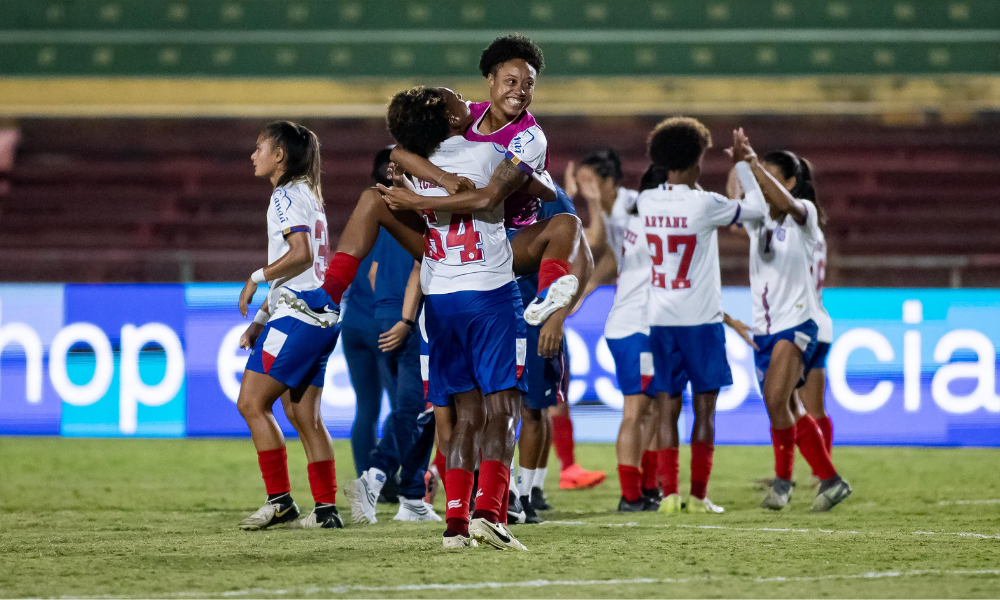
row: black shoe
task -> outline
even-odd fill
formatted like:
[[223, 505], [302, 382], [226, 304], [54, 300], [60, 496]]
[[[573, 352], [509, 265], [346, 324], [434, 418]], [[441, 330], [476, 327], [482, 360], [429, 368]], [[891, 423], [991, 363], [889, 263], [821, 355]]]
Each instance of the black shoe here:
[[312, 512], [304, 518], [291, 524], [290, 527], [298, 529], [315, 528], [334, 528], [343, 529], [344, 525], [343, 521], [337, 510], [336, 505], [317, 505]]
[[388, 477], [378, 497], [377, 503], [382, 504], [387, 504], [398, 505], [399, 501], [398, 491], [399, 487], [399, 482], [397, 477], [394, 476]]
[[524, 509], [525, 518], [524, 522], [528, 524], [538, 524], [544, 521], [537, 513], [529, 497], [527, 496], [520, 496], [520, 503]]
[[554, 510], [552, 506], [548, 504], [547, 500], [543, 491], [539, 488], [533, 487], [530, 492], [530, 503], [535, 511], [549, 511]]
[[645, 511], [648, 502], [645, 498], [641, 498], [633, 502], [628, 501], [623, 497], [621, 497], [618, 507], [618, 512], [624, 512], [628, 513]]
[[642, 489], [642, 497], [648, 501], [651, 506], [656, 506], [651, 510], [655, 511], [658, 510], [663, 497], [662, 492], [659, 488], [654, 488], [650, 489]]
[[518, 524], [525, 523], [527, 517], [526, 512], [526, 508], [522, 503], [520, 498], [511, 490], [508, 493], [508, 523], [513, 524]]

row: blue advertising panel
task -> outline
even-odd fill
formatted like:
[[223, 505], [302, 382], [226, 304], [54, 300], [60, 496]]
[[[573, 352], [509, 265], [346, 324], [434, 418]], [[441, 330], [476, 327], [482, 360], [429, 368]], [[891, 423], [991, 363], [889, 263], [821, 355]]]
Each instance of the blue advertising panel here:
[[[239, 284], [195, 284], [186, 285], [0, 285], [0, 434], [88, 436], [228, 436], [249, 434], [235, 406], [248, 351], [239, 349], [239, 338], [249, 322], [236, 311]], [[1000, 290], [829, 289], [823, 297], [834, 321], [834, 338], [827, 364], [827, 408], [835, 424], [837, 444], [985, 445], [1000, 446], [1000, 396], [997, 392], [997, 347], [1000, 342]], [[597, 290], [566, 323], [571, 375], [569, 395], [578, 440], [614, 441], [623, 400], [615, 377], [613, 361], [602, 334], [613, 293], [609, 287]], [[769, 425], [754, 374], [753, 351], [734, 333], [727, 330], [727, 350], [735, 384], [720, 392], [716, 432], [718, 444], [769, 444]], [[323, 398], [324, 419], [335, 438], [348, 436], [356, 402], [340, 346], [329, 362]], [[724, 309], [735, 317], [750, 323], [750, 300], [747, 288], [728, 288], [723, 291]], [[681, 435], [690, 435], [690, 407], [682, 413]], [[292, 431], [278, 404], [274, 410], [285, 432]]]

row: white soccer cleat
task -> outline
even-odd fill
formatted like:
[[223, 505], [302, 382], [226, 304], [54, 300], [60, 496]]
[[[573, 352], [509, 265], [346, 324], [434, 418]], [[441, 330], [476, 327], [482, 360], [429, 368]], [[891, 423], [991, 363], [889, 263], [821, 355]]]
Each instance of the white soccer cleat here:
[[322, 518], [315, 508], [309, 515], [289, 524], [290, 529], [334, 528], [344, 528], [344, 522], [334, 506], [331, 510], [324, 510]]
[[478, 542], [470, 536], [469, 537], [458, 535], [454, 536], [445, 536], [442, 538], [443, 542], [443, 547], [446, 549], [453, 549], [474, 548], [478, 547]]
[[283, 287], [279, 289], [279, 295], [278, 304], [283, 304], [287, 306], [292, 310], [302, 314], [309, 318], [315, 325], [325, 328], [335, 326], [339, 321], [340, 315], [339, 311], [316, 311], [310, 308], [305, 301], [300, 298], [292, 291]]
[[362, 476], [348, 484], [344, 491], [350, 502], [351, 508], [352, 520], [356, 523], [364, 523], [375, 524], [377, 521], [375, 514], [375, 508], [377, 500], [377, 496], [370, 487], [364, 474]]
[[524, 309], [524, 318], [526, 323], [533, 326], [539, 326], [556, 311], [568, 305], [571, 301], [578, 288], [578, 279], [575, 275], [569, 274], [560, 277], [551, 283], [543, 299], [536, 298]]
[[689, 499], [686, 509], [688, 513], [697, 513], [720, 514], [725, 512], [724, 508], [715, 504], [707, 498], [699, 499], [692, 496]]
[[439, 522], [443, 519], [433, 511], [433, 507], [426, 503], [421, 499], [412, 499], [400, 498], [399, 509], [393, 520], [401, 521], [416, 522]]
[[469, 533], [472, 538], [482, 544], [487, 544], [499, 550], [527, 550], [511, 533], [504, 525], [492, 523], [482, 518], [476, 518], [471, 521], [469, 527]]
[[261, 530], [274, 525], [292, 522], [300, 515], [299, 509], [295, 503], [286, 504], [282, 504], [275, 502], [266, 502], [263, 506], [250, 516], [242, 520], [239, 526], [240, 529], [250, 531], [257, 530]]

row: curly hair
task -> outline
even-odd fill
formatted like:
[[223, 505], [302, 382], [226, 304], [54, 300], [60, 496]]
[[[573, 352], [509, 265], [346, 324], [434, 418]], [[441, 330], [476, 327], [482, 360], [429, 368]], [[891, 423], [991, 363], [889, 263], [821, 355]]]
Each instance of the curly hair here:
[[655, 164], [663, 166], [669, 171], [682, 171], [694, 166], [706, 150], [712, 147], [711, 133], [705, 125], [696, 119], [688, 117], [672, 117], [664, 120], [657, 125], [650, 134], [647, 142], [649, 159]]
[[482, 53], [479, 67], [483, 76], [487, 77], [495, 72], [498, 66], [512, 59], [522, 59], [530, 65], [540, 74], [544, 66], [544, 57], [541, 49], [528, 38], [519, 34], [511, 34], [506, 36], [496, 38]]
[[408, 151], [425, 158], [429, 157], [448, 136], [450, 130], [448, 109], [444, 98], [438, 89], [419, 86], [399, 92], [393, 96], [388, 106], [386, 119], [388, 130], [399, 145]]

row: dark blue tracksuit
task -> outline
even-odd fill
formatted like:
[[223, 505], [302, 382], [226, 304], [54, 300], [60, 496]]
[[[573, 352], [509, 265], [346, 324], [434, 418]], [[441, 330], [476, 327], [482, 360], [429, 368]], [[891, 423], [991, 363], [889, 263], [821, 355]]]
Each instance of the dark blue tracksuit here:
[[[424, 477], [434, 439], [434, 425], [431, 417], [428, 428], [420, 418], [426, 407], [420, 365], [420, 336], [414, 327], [401, 345], [392, 351], [382, 354], [382, 360], [391, 379], [392, 393], [392, 410], [384, 425], [382, 438], [371, 455], [370, 466], [383, 470], [390, 478], [401, 468], [399, 495], [409, 499], [423, 498], [425, 492]], [[415, 260], [392, 237], [385, 235], [383, 230], [372, 253], [377, 264], [375, 291], [375, 319], [380, 332], [388, 331], [401, 320], [405, 288]]]
[[341, 302], [342, 320], [341, 343], [347, 364], [351, 383], [356, 395], [356, 414], [351, 433], [351, 442], [356, 472], [358, 476], [370, 467], [370, 458], [377, 442], [376, 431], [380, 415], [384, 390], [388, 391], [391, 403], [395, 394], [395, 387], [382, 359], [378, 344], [379, 330], [374, 317], [374, 294], [368, 276], [374, 256], [370, 254], [359, 265], [356, 278], [345, 294]]

